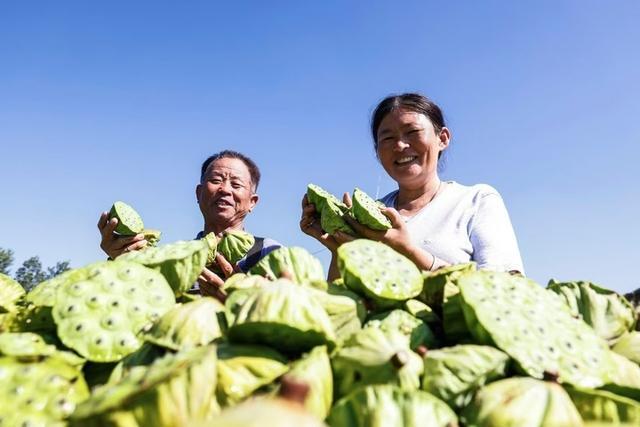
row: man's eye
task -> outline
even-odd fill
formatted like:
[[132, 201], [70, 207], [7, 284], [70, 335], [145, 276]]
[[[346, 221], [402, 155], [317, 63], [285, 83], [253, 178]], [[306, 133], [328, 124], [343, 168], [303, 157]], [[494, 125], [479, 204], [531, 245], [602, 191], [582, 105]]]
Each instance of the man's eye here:
[[217, 178], [212, 178], [214, 179], [210, 179], [209, 182], [213, 184], [219, 184], [223, 181], [221, 179]]

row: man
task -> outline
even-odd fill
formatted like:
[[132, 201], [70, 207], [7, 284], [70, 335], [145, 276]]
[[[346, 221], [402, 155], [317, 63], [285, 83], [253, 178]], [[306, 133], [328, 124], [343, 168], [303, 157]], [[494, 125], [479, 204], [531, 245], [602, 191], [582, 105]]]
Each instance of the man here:
[[[220, 237], [227, 229], [244, 230], [244, 218], [257, 206], [259, 197], [256, 193], [260, 178], [260, 172], [256, 164], [247, 156], [231, 150], [225, 150], [211, 156], [202, 164], [200, 182], [195, 188], [196, 197], [204, 222], [203, 229], [196, 238], [201, 238], [212, 231]], [[237, 271], [246, 272], [260, 259], [281, 245], [272, 239], [255, 237], [256, 242], [245, 257], [233, 266], [219, 253], [216, 260], [225, 277], [223, 278], [205, 267], [198, 280], [201, 294], [220, 298], [224, 295], [220, 291], [225, 279]], [[147, 244], [143, 234], [132, 236], [119, 236], [113, 233], [118, 222], [116, 218], [108, 219], [108, 212], [102, 212], [98, 225], [102, 238], [100, 246], [112, 260], [126, 252], [142, 249]]]

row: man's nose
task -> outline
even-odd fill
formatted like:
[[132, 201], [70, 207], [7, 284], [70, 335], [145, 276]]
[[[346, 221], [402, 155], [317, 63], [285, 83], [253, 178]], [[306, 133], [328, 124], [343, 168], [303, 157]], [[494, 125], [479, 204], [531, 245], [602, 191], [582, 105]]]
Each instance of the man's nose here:
[[221, 191], [225, 193], [231, 193], [232, 187], [230, 181], [226, 180], [225, 180], [221, 182], [218, 188], [219, 193]]

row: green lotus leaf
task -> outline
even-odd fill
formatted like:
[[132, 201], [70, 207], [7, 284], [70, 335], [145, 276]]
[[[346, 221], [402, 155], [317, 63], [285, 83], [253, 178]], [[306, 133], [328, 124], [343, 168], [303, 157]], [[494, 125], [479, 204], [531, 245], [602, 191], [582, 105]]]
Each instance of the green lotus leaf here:
[[357, 188], [353, 191], [351, 211], [356, 220], [361, 224], [375, 230], [386, 230], [391, 228], [391, 222], [380, 210], [380, 205], [372, 198], [363, 191]]
[[383, 331], [377, 328], [365, 328], [348, 338], [332, 357], [332, 363], [336, 385], [335, 389], [338, 396], [344, 396], [357, 387], [373, 384], [395, 384], [406, 390], [417, 390], [420, 385], [420, 380], [424, 367], [422, 358], [412, 351], [409, 346], [409, 337], [397, 331]]
[[333, 400], [333, 376], [331, 368], [331, 364], [326, 346], [318, 346], [298, 360], [293, 363], [286, 376], [309, 386], [309, 391], [304, 402], [306, 408], [320, 419], [325, 419], [329, 413]]
[[313, 298], [307, 289], [285, 279], [281, 279], [264, 285], [252, 292], [240, 308], [228, 332], [228, 339], [232, 342], [254, 344], [261, 344], [273, 347], [285, 352], [297, 353], [307, 351], [316, 346], [325, 344], [333, 346], [336, 339], [332, 324], [327, 313], [319, 302]]
[[534, 427], [580, 427], [584, 425], [581, 417], [566, 391], [557, 383], [539, 380], [532, 378], [514, 377], [494, 382], [480, 389], [476, 394], [472, 402], [462, 411], [461, 420], [467, 427], [498, 427], [511, 426]]
[[356, 390], [336, 403], [327, 420], [332, 427], [419, 427], [423, 426], [446, 427], [454, 427], [458, 425], [456, 414], [443, 402], [434, 396], [424, 391], [408, 391], [392, 385], [378, 385], [366, 387]]
[[319, 260], [309, 253], [306, 249], [299, 247], [281, 247], [272, 251], [266, 256], [261, 259], [257, 264], [250, 269], [250, 274], [263, 276], [273, 280], [282, 277], [286, 277], [294, 282], [302, 284], [310, 284], [314, 282], [322, 282], [325, 276], [322, 265]]
[[626, 334], [621, 337], [612, 348], [613, 351], [619, 354], [636, 363], [636, 364], [640, 364], [640, 332], [634, 331]]
[[141, 336], [144, 340], [175, 351], [196, 346], [204, 346], [223, 336], [226, 327], [224, 315], [225, 308], [216, 298], [204, 297], [195, 301], [175, 306], [167, 312]]
[[234, 405], [251, 395], [255, 391], [261, 387], [271, 383], [289, 370], [286, 358], [276, 351], [268, 347], [251, 345], [240, 345], [220, 344], [217, 349], [218, 359], [217, 367], [218, 371], [217, 398], [222, 406]]
[[460, 345], [437, 350], [429, 350], [424, 359], [424, 375], [422, 383], [422, 389], [445, 401], [449, 406], [457, 410], [462, 408], [469, 403], [476, 390], [488, 383], [506, 376], [509, 359], [508, 355], [493, 347], [473, 345]]
[[586, 425], [590, 426], [598, 422], [604, 425], [617, 426], [635, 426], [640, 425], [640, 403], [631, 399], [608, 392], [600, 390], [584, 389], [572, 387], [566, 387], [568, 393]]
[[403, 310], [398, 309], [378, 314], [371, 317], [364, 326], [367, 327], [375, 327], [385, 331], [398, 331], [410, 338], [410, 347], [413, 351], [419, 346], [425, 346], [428, 348], [434, 348], [438, 346], [438, 340], [427, 324]]
[[514, 360], [516, 369], [534, 378], [543, 378], [545, 372], [557, 374], [560, 382], [594, 388], [604, 384], [608, 379], [611, 353], [606, 343], [584, 321], [572, 317], [568, 309], [551, 293], [529, 279], [508, 274], [486, 271], [467, 272], [456, 280], [460, 291], [465, 320], [477, 343], [495, 346], [509, 355]]
[[0, 357], [0, 399], [3, 403], [0, 407], [0, 421], [3, 426], [59, 425], [73, 412], [77, 404], [88, 397], [89, 391], [86, 382], [78, 369], [65, 363], [59, 359], [47, 358], [37, 363], [27, 362], [11, 357]]
[[595, 329], [599, 336], [608, 341], [611, 346], [626, 332], [634, 330], [636, 322], [636, 316], [633, 306], [622, 296], [614, 292], [596, 285], [590, 282], [581, 281], [571, 282], [557, 282], [551, 279], [548, 289], [562, 296], [574, 316], [578, 316]]
[[103, 425], [128, 427], [147, 426], [167, 427], [191, 425], [213, 419], [220, 409], [215, 396], [217, 379], [216, 360], [216, 351], [214, 346], [206, 346], [169, 354], [157, 360], [148, 367], [134, 367], [116, 384], [110, 384], [97, 388], [89, 399], [78, 406], [69, 421], [71, 426], [99, 426]]
[[174, 291], [174, 295], [179, 296], [190, 290], [205, 267], [205, 263], [207, 258], [208, 246], [204, 240], [195, 240], [191, 241], [180, 241], [154, 248], [149, 248], [143, 251], [135, 251], [127, 253], [118, 257], [118, 261], [125, 261], [134, 262], [159, 272], [164, 276]]
[[144, 230], [144, 224], [139, 214], [129, 205], [120, 201], [116, 201], [112, 206], [109, 213], [109, 219], [115, 218], [119, 221], [114, 231], [119, 234], [128, 236], [140, 233]]
[[6, 274], [0, 273], [0, 312], [5, 311], [11, 311], [14, 305], [19, 299], [25, 295], [25, 290], [19, 283]]
[[358, 239], [341, 245], [338, 249], [338, 268], [346, 286], [355, 292], [371, 297], [380, 307], [398, 305], [420, 293], [423, 285], [423, 280], [419, 270], [410, 260], [383, 243], [365, 239]]

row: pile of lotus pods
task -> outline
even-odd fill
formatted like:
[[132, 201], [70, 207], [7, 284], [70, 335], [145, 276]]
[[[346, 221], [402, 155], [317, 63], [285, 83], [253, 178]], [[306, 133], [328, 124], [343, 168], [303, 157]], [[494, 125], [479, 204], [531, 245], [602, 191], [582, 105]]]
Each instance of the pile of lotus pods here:
[[[635, 308], [626, 298], [589, 282], [550, 282], [546, 288], [522, 276], [477, 270], [473, 263], [451, 266], [432, 272], [420, 271], [410, 260], [379, 242], [359, 238], [338, 249], [340, 279], [327, 284], [321, 263], [301, 247], [284, 247], [271, 252], [246, 274], [238, 273], [225, 280], [224, 302], [189, 292], [204, 267], [213, 265], [216, 252], [231, 260], [241, 259], [253, 245], [253, 236], [239, 230], [222, 235], [161, 245], [68, 271], [35, 287], [29, 294], [7, 275], [0, 278], [0, 426], [274, 426], [388, 427], [393, 426], [640, 426], [640, 335]], [[376, 202], [358, 189], [349, 208], [318, 186], [310, 185], [307, 191], [325, 231], [342, 230], [355, 234], [343, 215], [375, 229], [389, 227]], [[123, 224], [118, 233], [137, 233], [145, 230], [135, 210], [120, 202], [111, 211]]]

